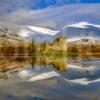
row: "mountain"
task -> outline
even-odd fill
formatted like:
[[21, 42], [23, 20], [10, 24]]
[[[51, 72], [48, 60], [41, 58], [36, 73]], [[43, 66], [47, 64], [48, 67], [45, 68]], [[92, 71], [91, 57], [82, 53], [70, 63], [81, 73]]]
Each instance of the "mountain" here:
[[89, 37], [82, 37], [80, 38], [74, 38], [68, 39], [68, 42], [71, 46], [72, 44], [81, 45], [91, 45], [91, 44], [100, 46], [100, 42], [99, 38]]
[[[82, 39], [83, 38], [88, 37], [92, 39], [98, 39], [99, 41], [100, 33], [100, 25], [97, 25], [85, 22], [79, 22], [81, 23], [77, 23], [65, 26], [65, 27], [58, 31], [53, 30], [51, 29], [45, 28], [34, 26], [21, 26], [15, 34], [10, 34], [11, 37], [12, 35], [12, 37], [17, 39], [21, 38], [26, 40], [31, 41], [33, 37], [37, 42], [41, 42], [40, 43], [45, 41], [50, 42], [55, 39], [61, 36], [62, 33], [67, 39], [68, 37], [68, 41], [73, 41], [78, 39]], [[0, 32], [1, 35], [3, 33], [1, 32]]]
[[56, 36], [55, 34], [55, 38], [60, 36], [62, 34], [68, 38], [68, 39], [75, 38], [88, 37], [86, 36], [91, 37], [99, 38], [100, 36], [100, 25], [91, 24], [86, 22], [81, 22], [79, 23], [73, 24], [65, 26]]
[[48, 41], [56, 34], [60, 31], [56, 31], [49, 29], [40, 27], [32, 26], [23, 26], [25, 27], [21, 27], [21, 28], [18, 32], [19, 36], [20, 36], [28, 40], [32, 40], [32, 38], [35, 38], [37, 42], [41, 42]]
[[6, 28], [2, 28], [1, 30], [0, 28], [0, 45], [1, 47], [6, 46], [4, 47], [11, 46], [23, 46], [24, 45], [26, 46], [30, 43], [28, 41], [23, 38], [18, 36], [18, 34], [15, 34], [10, 31]]
[[65, 26], [64, 28], [68, 27], [72, 27], [83, 28], [87, 28], [89, 26], [93, 26], [99, 28], [100, 28], [100, 25], [91, 24], [86, 22], [82, 22], [78, 23], [70, 25]]
[[69, 41], [67, 42], [73, 42], [86, 40], [89, 41], [87, 40], [92, 41], [99, 41], [99, 38], [95, 37], [91, 37], [93, 36], [89, 37], [91, 36], [85, 37], [87, 36], [83, 37], [78, 37], [66, 39]]
[[98, 38], [99, 40], [100, 32], [100, 25], [97, 25], [85, 22], [79, 22], [81, 23], [77, 23], [69, 25], [66, 26], [59, 31], [57, 31], [45, 28], [33, 26], [25, 26], [21, 27], [17, 34], [20, 34], [18, 35], [26, 39], [31, 41], [33, 37], [34, 38], [36, 38], [34, 39], [38, 42], [43, 42], [45, 41], [50, 42], [55, 39], [59, 37], [60, 37], [61, 33], [62, 34], [67, 37], [69, 41], [73, 39], [74, 42], [74, 39], [78, 39], [84, 37], [88, 37], [86, 36], [91, 37], [93, 37], [90, 39], [95, 39], [93, 38], [97, 39]]

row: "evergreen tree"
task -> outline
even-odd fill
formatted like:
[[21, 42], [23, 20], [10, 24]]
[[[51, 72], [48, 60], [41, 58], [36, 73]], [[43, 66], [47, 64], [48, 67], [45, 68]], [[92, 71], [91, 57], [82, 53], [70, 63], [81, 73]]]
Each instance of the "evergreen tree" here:
[[34, 38], [32, 38], [32, 52], [35, 53], [36, 53], [36, 42]]
[[36, 42], [34, 38], [32, 38], [32, 41], [30, 45], [29, 46], [29, 55], [37, 54], [36, 53]]

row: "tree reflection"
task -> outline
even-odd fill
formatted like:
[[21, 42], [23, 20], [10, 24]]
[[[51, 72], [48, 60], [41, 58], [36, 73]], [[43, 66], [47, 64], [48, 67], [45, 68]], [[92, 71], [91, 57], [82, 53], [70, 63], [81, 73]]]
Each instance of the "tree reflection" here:
[[22, 70], [29, 65], [31, 65], [33, 69], [33, 70], [37, 67], [35, 66], [39, 65], [41, 69], [42, 66], [40, 65], [46, 66], [44, 67], [48, 67], [50, 65], [57, 70], [61, 72], [63, 72], [67, 70], [67, 61], [65, 57], [53, 57], [39, 56], [34, 56], [26, 59], [24, 58], [9, 59], [1, 59], [0, 62], [0, 79], [6, 79], [8, 78], [10, 74], [16, 73]]
[[23, 58], [18, 58], [14, 59], [0, 59], [0, 79], [6, 79], [10, 76], [9, 75], [20, 71], [28, 65], [29, 65], [29, 60], [27, 60]]
[[45, 67], [49, 65], [53, 65], [51, 66], [53, 67], [58, 70], [58, 71], [63, 72], [67, 70], [67, 59], [64, 57], [42, 57], [44, 56], [40, 57], [39, 56], [37, 57], [32, 58], [31, 64], [34, 70], [35, 65], [36, 66], [37, 65], [44, 65]]

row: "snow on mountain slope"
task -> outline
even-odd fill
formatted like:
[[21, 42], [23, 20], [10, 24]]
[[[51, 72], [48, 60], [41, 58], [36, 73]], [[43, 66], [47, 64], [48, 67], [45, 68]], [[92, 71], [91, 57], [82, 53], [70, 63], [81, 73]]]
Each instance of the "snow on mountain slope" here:
[[80, 38], [86, 37], [86, 33], [88, 33], [88, 34], [91, 38], [92, 39], [96, 38], [95, 39], [98, 37], [99, 40], [100, 32], [100, 25], [97, 25], [85, 22], [79, 22], [79, 23], [68, 25], [63, 28], [62, 29], [61, 31], [57, 31], [45, 28], [33, 26], [25, 26], [21, 27], [21, 28], [18, 32], [19, 35], [24, 38], [28, 40], [30, 40], [34, 37], [35, 38], [37, 42], [41, 42], [48, 41], [48, 42], [52, 41], [52, 40], [57, 38], [58, 37], [62, 34], [67, 38], [70, 40], [68, 41], [77, 40], [78, 38], [82, 39]]
[[97, 37], [76, 37], [74, 38], [70, 38], [69, 37], [68, 42], [81, 41], [82, 39], [86, 39], [94, 41], [99, 41], [99, 38]]
[[60, 31], [56, 31], [45, 28], [33, 26], [26, 26], [33, 31], [44, 34], [52, 35], [52, 36], [59, 32]]
[[97, 25], [85, 22], [82, 22], [78, 23], [70, 25], [65, 26], [64, 28], [68, 27], [72, 27], [81, 28], [88, 28], [88, 26], [93, 26], [99, 28], [100, 28], [100, 25]]
[[32, 26], [25, 26], [17, 33], [21, 36], [24, 37], [28, 37], [30, 35], [40, 34], [44, 34], [53, 36], [59, 32], [60, 31], [56, 31], [49, 29], [40, 27]]
[[59, 33], [55, 35], [55, 38], [59, 37], [62, 33], [66, 38], [70, 39], [68, 38], [79, 38], [86, 37], [86, 36], [94, 38], [94, 37], [97, 38], [98, 37], [99, 39], [100, 35], [100, 25], [97, 25], [85, 22], [81, 22], [79, 23], [68, 25], [63, 28], [62, 29]]

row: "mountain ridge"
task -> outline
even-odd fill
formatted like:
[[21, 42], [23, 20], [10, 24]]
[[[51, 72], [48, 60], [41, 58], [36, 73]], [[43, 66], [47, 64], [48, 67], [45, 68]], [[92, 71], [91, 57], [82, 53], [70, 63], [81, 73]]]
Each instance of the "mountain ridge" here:
[[[81, 39], [83, 37], [87, 37], [87, 36], [91, 38], [92, 39], [96, 39], [98, 38], [99, 40], [100, 33], [99, 35], [100, 31], [100, 25], [98, 25], [86, 22], [80, 22], [78, 23], [67, 25], [66, 26], [61, 29], [63, 30], [54, 30], [47, 28], [40, 27], [36, 26], [31, 26], [29, 25], [20, 27], [20, 29], [16, 32], [14, 34], [10, 34], [10, 37], [15, 37], [17, 39], [21, 38], [27, 40], [27, 41], [31, 41], [33, 37], [36, 41], [37, 42], [42, 42], [46, 41], [47, 42], [51, 42], [55, 39], [59, 37], [63, 34], [68, 40], [72, 40], [73, 38], [73, 41], [76, 37], [76, 39], [80, 38]], [[2, 35], [1, 31], [0, 33], [1, 33], [0, 35]]]

